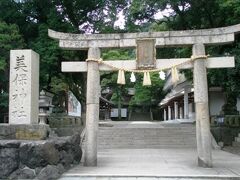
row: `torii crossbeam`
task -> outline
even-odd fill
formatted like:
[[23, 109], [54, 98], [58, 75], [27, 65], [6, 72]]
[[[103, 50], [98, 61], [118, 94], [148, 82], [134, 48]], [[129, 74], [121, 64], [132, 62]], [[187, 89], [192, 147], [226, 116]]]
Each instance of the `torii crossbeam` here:
[[[232, 26], [212, 29], [177, 31], [153, 32], [135, 33], [113, 34], [90, 34], [92, 35], [63, 33], [50, 30], [48, 32], [51, 38], [59, 40], [59, 46], [64, 49], [79, 50], [88, 49], [88, 59], [99, 59], [101, 55], [100, 50], [102, 48], [133, 48], [137, 47], [137, 39], [148, 39], [150, 38], [155, 40], [155, 47], [174, 46], [192, 46], [192, 54], [195, 56], [200, 56], [205, 55], [205, 45], [218, 45], [230, 43], [234, 41], [235, 34], [240, 32], [240, 24]], [[208, 95], [206, 68], [227, 68], [234, 67], [234, 57], [212, 57], [207, 60], [202, 59], [198, 59], [191, 63], [184, 64], [178, 68], [183, 69], [188, 69], [193, 68], [194, 86], [194, 97], [196, 113], [196, 129], [197, 139], [198, 161], [198, 165], [204, 167], [212, 167], [211, 139], [209, 118]], [[100, 79], [99, 71], [112, 71], [111, 67], [92, 61], [86, 62], [62, 62], [62, 72], [87, 72], [87, 98], [86, 103], [87, 107], [86, 124], [86, 140], [85, 159], [84, 164], [87, 166], [97, 166], [97, 136], [99, 116]], [[161, 68], [166, 69], [182, 62], [190, 60], [186, 58], [181, 58], [179, 59], [160, 59], [156, 60], [156, 68]], [[104, 62], [119, 68], [136, 69], [137, 65], [135, 60], [122, 61], [110, 61]]]

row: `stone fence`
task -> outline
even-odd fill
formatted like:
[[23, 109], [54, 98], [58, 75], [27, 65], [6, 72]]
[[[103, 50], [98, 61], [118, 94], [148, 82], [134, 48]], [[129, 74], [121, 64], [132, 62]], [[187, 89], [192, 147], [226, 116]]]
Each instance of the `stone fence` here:
[[214, 126], [218, 126], [233, 127], [240, 127], [240, 115], [223, 115], [221, 116], [212, 116], [211, 119], [211, 125]]
[[57, 116], [52, 116], [48, 117], [48, 123], [52, 131], [53, 130], [58, 136], [62, 137], [63, 136], [70, 136], [76, 133], [82, 134], [81, 133], [83, 129], [83, 122], [81, 118], [81, 117], [68, 116], [64, 115], [59, 115]]
[[48, 123], [51, 128], [70, 127], [68, 126], [82, 126], [83, 124], [81, 117], [70, 116], [62, 115], [64, 116], [59, 115], [57, 116], [49, 116], [48, 119]]
[[233, 141], [234, 141], [236, 136], [240, 133], [240, 115], [225, 115], [220, 116], [215, 116], [211, 117], [211, 131], [217, 142], [221, 142], [225, 145], [223, 146], [231, 146]]

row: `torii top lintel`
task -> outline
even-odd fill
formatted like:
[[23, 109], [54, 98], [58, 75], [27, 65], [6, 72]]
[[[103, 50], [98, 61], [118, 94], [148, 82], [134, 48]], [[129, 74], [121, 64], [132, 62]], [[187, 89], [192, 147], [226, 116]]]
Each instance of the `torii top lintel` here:
[[108, 34], [76, 34], [57, 32], [50, 29], [48, 30], [48, 34], [51, 38], [59, 40], [59, 44], [60, 48], [77, 50], [80, 49], [87, 49], [91, 47], [108, 48], [131, 48], [136, 47], [136, 39], [154, 38], [156, 41], [156, 47], [171, 46], [181, 46], [192, 45], [198, 43], [202, 43], [206, 45], [215, 44], [223, 44], [230, 43], [234, 41], [234, 35], [240, 32], [240, 24], [231, 26], [218, 28], [208, 29], [195, 30], [175, 31], [152, 32], [130, 33]]

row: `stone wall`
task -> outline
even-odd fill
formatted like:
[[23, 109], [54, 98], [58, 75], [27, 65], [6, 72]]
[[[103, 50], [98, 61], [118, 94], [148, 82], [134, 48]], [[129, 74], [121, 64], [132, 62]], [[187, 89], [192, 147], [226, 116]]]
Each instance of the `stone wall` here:
[[40, 124], [0, 124], [0, 140], [2, 139], [6, 140], [7, 139], [28, 140], [42, 140], [47, 139], [51, 131], [48, 125]]
[[59, 136], [70, 136], [76, 133], [82, 134], [81, 133], [83, 129], [83, 123], [81, 118], [80, 117], [66, 116], [57, 116], [53, 115], [49, 117], [48, 118], [48, 122], [51, 129], [52, 130]]
[[19, 179], [33, 179], [35, 178], [40, 180], [55, 179], [59, 177], [65, 171], [75, 164], [77, 164], [80, 162], [82, 155], [82, 151], [80, 147], [80, 134], [74, 134], [76, 135], [65, 137], [56, 137], [46, 140], [31, 141], [25, 140], [0, 140], [0, 178]]
[[52, 116], [48, 117], [48, 122], [50, 127], [53, 128], [59, 128], [71, 126], [83, 126], [83, 121], [82, 123], [81, 117], [66, 116], [62, 115], [58, 116], [54, 115], [50, 115]]

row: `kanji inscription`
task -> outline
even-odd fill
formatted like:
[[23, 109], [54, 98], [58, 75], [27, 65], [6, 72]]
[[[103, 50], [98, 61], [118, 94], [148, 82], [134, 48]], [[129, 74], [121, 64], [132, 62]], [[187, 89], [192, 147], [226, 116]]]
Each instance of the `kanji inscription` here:
[[10, 76], [9, 111], [9, 124], [34, 124], [38, 122], [38, 97], [39, 89], [38, 91], [39, 83], [39, 60], [38, 54], [30, 50], [11, 50], [10, 69]]

